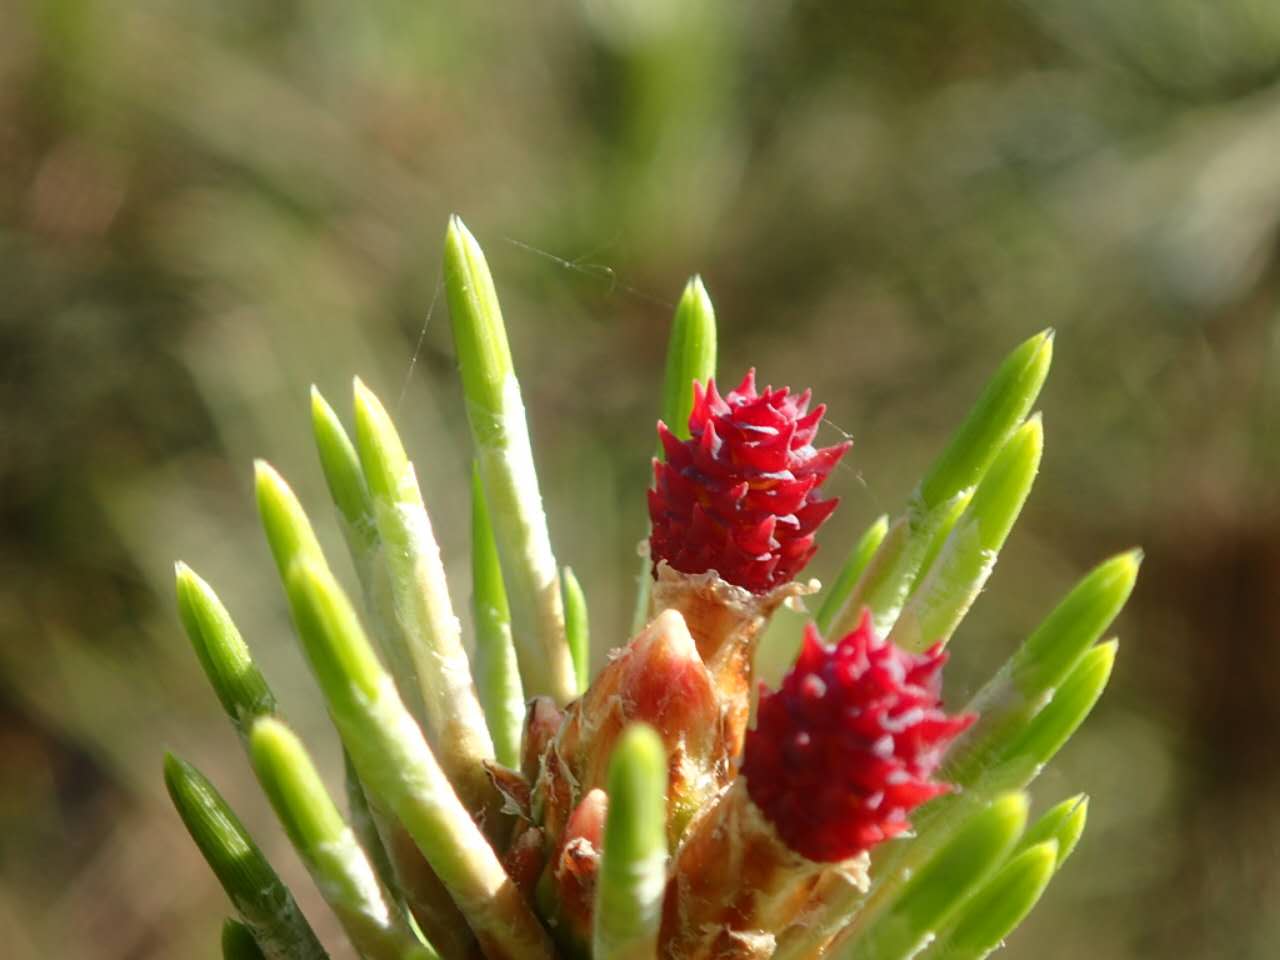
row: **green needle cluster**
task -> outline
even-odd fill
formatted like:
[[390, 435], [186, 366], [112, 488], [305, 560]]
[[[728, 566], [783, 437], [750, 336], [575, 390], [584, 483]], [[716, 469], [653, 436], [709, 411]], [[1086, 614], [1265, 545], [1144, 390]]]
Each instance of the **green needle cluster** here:
[[857, 957], [861, 960], [891, 960], [914, 955], [958, 909], [967, 891], [977, 888], [994, 873], [1003, 858], [1013, 847], [1027, 822], [1028, 800], [1024, 794], [1014, 793], [1001, 796], [963, 821], [943, 845], [905, 881], [893, 903], [879, 913], [864, 909], [840, 941], [840, 957]]
[[[1020, 509], [1038, 465], [1043, 438], [1040, 429], [1024, 423], [1048, 374], [1052, 358], [1053, 330], [1047, 330], [1025, 341], [1004, 360], [980, 398], [910, 499], [904, 513], [897, 518], [835, 619], [830, 632], [840, 636], [854, 628], [863, 608], [870, 608], [878, 633], [891, 631], [923, 572], [930, 553], [938, 553], [931, 588], [940, 592], [937, 611], [931, 606], [913, 611], [912, 618], [929, 617], [943, 623], [956, 617], [955, 610], [968, 605], [991, 571], [979, 562], [985, 555], [994, 564], [994, 555]], [[1001, 468], [976, 508], [969, 500], [975, 498], [985, 476], [998, 460]], [[949, 550], [964, 569], [937, 571]], [[994, 544], [994, 549], [982, 550], [983, 544]]]
[[[1130, 596], [1142, 555], [1134, 550], [1105, 561], [1074, 588], [965, 708], [979, 720], [948, 752], [939, 779], [957, 790], [923, 807], [912, 817], [916, 836], [910, 843], [885, 844], [874, 856], [872, 889], [865, 895], [835, 885], [803, 929], [790, 930], [781, 938], [774, 960], [797, 960], [835, 941], [849, 957], [961, 957], [985, 956], [1034, 904], [1083, 829], [1084, 803], [1062, 804], [1027, 833], [1036, 840], [1018, 847], [1016, 863], [1001, 855], [999, 873], [964, 881], [972, 899], [956, 902], [954, 915], [911, 920], [924, 869], [957, 839], [957, 831], [1005, 797], [1020, 796], [1092, 711], [1108, 682], [1118, 646], [1116, 641], [1098, 642]], [[1052, 353], [1052, 330], [1025, 341], [1005, 360], [950, 443], [894, 522], [878, 519], [856, 545], [820, 611], [818, 622], [833, 639], [850, 630], [865, 607], [898, 646], [918, 651], [951, 638], [991, 574], [1000, 551], [1031, 489], [1043, 451], [1044, 429], [1039, 415], [1029, 415], [1047, 375]], [[1053, 842], [1053, 870], [1046, 870], [1047, 849], [1029, 852]]]
[[996, 795], [984, 803], [967, 802], [961, 814], [953, 816], [942, 839], [925, 839], [926, 852], [892, 890], [892, 896], [871, 897], [832, 945], [836, 956], [893, 960], [911, 957], [944, 960], [984, 957], [998, 948], [1034, 906], [1077, 844], [1085, 825], [1087, 802], [1081, 795], [1063, 800], [1026, 828], [1029, 801], [1026, 793], [1014, 791]]
[[[419, 475], [386, 408], [364, 383], [354, 380], [350, 431], [318, 390], [311, 392], [311, 423], [320, 465], [358, 580], [363, 616], [333, 574], [305, 511], [285, 479], [265, 461], [255, 465], [258, 509], [299, 641], [342, 743], [346, 775], [344, 815], [305, 747], [286, 723], [271, 689], [216, 591], [182, 562], [175, 567], [178, 611], [189, 640], [290, 843], [359, 956], [371, 960], [553, 960], [557, 948], [530, 900], [531, 879], [512, 855], [542, 837], [530, 821], [558, 801], [543, 781], [523, 780], [546, 754], [528, 755], [527, 697], [544, 725], [589, 687], [592, 656], [586, 596], [577, 577], [552, 552], [521, 395], [492, 275], [475, 238], [455, 216], [445, 237], [445, 285], [475, 455], [470, 480], [472, 653], [468, 653], [422, 489], [449, 480]], [[1132, 550], [1106, 559], [1071, 589], [966, 706], [979, 719], [950, 747], [938, 778], [955, 788], [915, 811], [912, 835], [875, 848], [866, 889], [839, 871], [818, 875], [804, 920], [777, 931], [774, 960], [824, 956], [854, 960], [977, 960], [997, 949], [1035, 905], [1081, 839], [1089, 806], [1083, 795], [1066, 798], [1029, 823], [1029, 786], [1092, 711], [1110, 678], [1119, 643], [1104, 639], [1136, 583], [1142, 553]], [[814, 616], [821, 634], [838, 638], [869, 609], [877, 631], [910, 652], [951, 641], [991, 574], [1042, 463], [1044, 425], [1032, 411], [1052, 361], [1052, 330], [1022, 342], [1006, 359], [898, 516], [878, 516], [853, 545]], [[575, 854], [599, 866], [583, 896], [589, 924], [575, 944], [594, 960], [659, 960], [670, 872], [668, 794], [687, 773], [681, 747], [645, 724], [617, 725], [595, 836], [586, 823]], [[293, 897], [218, 792], [193, 766], [169, 754], [163, 772], [174, 806], [229, 897], [235, 915], [222, 928], [225, 960], [316, 960], [327, 955]], [[715, 310], [700, 278], [693, 277], [678, 302], [669, 340], [661, 416], [678, 438], [687, 439], [694, 383], [715, 375]], [[644, 558], [635, 618], [637, 629], [651, 619], [648, 557]], [[555, 862], [533, 880], [540, 897], [562, 889], [551, 881]]]
[[999, 552], [1029, 494], [1040, 463], [1043, 446], [1043, 430], [1038, 414], [1014, 431], [979, 482], [971, 498], [955, 520], [937, 554], [937, 558], [917, 584], [890, 631], [890, 639], [904, 649], [919, 652], [935, 642], [948, 641], [991, 574]]
[[[1090, 708], [1106, 681], [1116, 644], [1096, 645], [1126, 602], [1135, 584], [1141, 560], [1141, 552], [1133, 551], [1109, 559], [1092, 571], [1071, 591], [973, 699], [967, 708], [979, 716], [978, 722], [948, 755], [944, 770], [949, 783], [970, 784], [1004, 766], [1018, 742], [1027, 740], [1032, 729], [1049, 731], [1081, 722], [1075, 718]], [[1041, 738], [1061, 735], [1041, 732]]]

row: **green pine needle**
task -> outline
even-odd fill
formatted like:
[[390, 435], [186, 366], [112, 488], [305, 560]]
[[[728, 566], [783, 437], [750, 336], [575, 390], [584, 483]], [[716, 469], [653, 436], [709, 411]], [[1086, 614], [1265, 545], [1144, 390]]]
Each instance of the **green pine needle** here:
[[493, 740], [496, 760], [508, 768], [518, 769], [524, 717], [524, 695], [512, 634], [511, 617], [497, 549], [477, 465], [473, 464], [471, 492], [472, 512], [472, 606], [475, 636], [475, 675], [478, 693]]
[[862, 535], [849, 553], [843, 565], [825, 595], [814, 619], [820, 632], [825, 636], [838, 611], [846, 602], [889, 530], [889, 517], [881, 514]]
[[946, 547], [957, 522], [964, 516], [977, 489], [971, 488], [957, 494], [937, 509], [936, 521], [932, 526], [931, 535], [921, 560], [910, 590], [915, 591], [933, 568], [944, 547]]
[[372, 501], [356, 449], [336, 413], [313, 384], [311, 391], [311, 406], [313, 433], [322, 468], [331, 497], [343, 522], [343, 530], [363, 581], [368, 577], [364, 569], [371, 562], [379, 544]]
[[470, 663], [462, 643], [461, 625], [455, 614], [440, 553], [415, 472], [389, 415], [376, 396], [357, 379], [354, 388], [357, 451], [372, 499], [389, 585], [391, 605], [419, 685], [429, 743], [466, 803], [474, 809], [489, 812], [488, 823], [497, 826], [500, 801], [483, 766], [495, 758], [494, 747], [472, 678]]
[[236, 920], [228, 918], [224, 922], [221, 934], [221, 948], [223, 960], [265, 960], [262, 952], [248, 927]]
[[932, 509], [948, 501], [959, 493], [976, 485], [1006, 443], [1008, 438], [1031, 410], [1047, 377], [1052, 361], [1054, 330], [1046, 329], [1020, 344], [1001, 364], [965, 420], [952, 437], [943, 453], [928, 472], [919, 487], [919, 499], [926, 509]]
[[571, 568], [566, 565], [562, 578], [566, 619], [566, 633], [574, 663], [578, 693], [584, 692], [589, 682], [590, 666], [590, 645], [588, 613], [585, 595], [580, 584]]
[[335, 805], [301, 742], [285, 725], [276, 719], [264, 718], [255, 723], [250, 735], [251, 758], [259, 779], [286, 832], [324, 898], [340, 920], [354, 947], [368, 960], [437, 960], [437, 954], [420, 941], [378, 878], [371, 863]]
[[323, 551], [302, 506], [283, 477], [267, 461], [257, 460], [255, 464], [255, 491], [261, 520], [275, 562], [282, 575], [296, 558], [303, 557], [320, 564], [325, 564]]
[[696, 380], [705, 386], [716, 373], [717, 334], [714, 308], [701, 278], [695, 275], [688, 282], [677, 305], [668, 342], [665, 377], [663, 391], [662, 418], [672, 432], [683, 441], [690, 438], [688, 421], [693, 408], [693, 384]]
[[343, 749], [344, 780], [344, 791], [352, 827], [361, 846], [368, 856], [378, 876], [386, 888], [391, 891], [398, 901], [403, 902], [403, 892], [400, 887], [400, 879], [397, 875], [379, 831], [377, 816], [371, 808], [367, 795], [348, 752]]
[[1084, 651], [1097, 641], [1123, 608], [1134, 588], [1143, 557], [1141, 550], [1133, 550], [1109, 559], [1090, 572], [1036, 630], [1019, 651], [1013, 662], [1013, 682], [1024, 696], [1036, 696], [1058, 684]]
[[608, 779], [609, 804], [604, 831], [604, 848], [600, 864], [594, 921], [593, 960], [653, 960], [656, 956], [666, 879], [667, 755], [661, 740], [652, 728], [636, 724], [622, 734], [610, 760]]
[[165, 781], [172, 801], [197, 846], [227, 894], [233, 906], [268, 960], [320, 960], [327, 956], [291, 894], [247, 832], [239, 819], [208, 780], [194, 767], [172, 754], [166, 754], [164, 766]]
[[179, 614], [200, 663], [225, 711], [240, 734], [245, 737], [255, 718], [275, 714], [277, 707], [275, 697], [252, 657], [232, 619], [211, 587], [184, 563], [178, 562], [175, 571]]
[[450, 217], [444, 249], [444, 282], [462, 377], [468, 418], [515, 620], [516, 649], [527, 696], [547, 694], [564, 704], [574, 697], [574, 667], [566, 638], [559, 572], [552, 549], [533, 458], [525, 413], [493, 280], [481, 247], [458, 217]]

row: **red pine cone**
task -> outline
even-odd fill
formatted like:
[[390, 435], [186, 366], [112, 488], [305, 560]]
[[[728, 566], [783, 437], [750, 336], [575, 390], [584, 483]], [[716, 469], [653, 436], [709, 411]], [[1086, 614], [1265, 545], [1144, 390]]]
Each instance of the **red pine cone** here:
[[808, 626], [798, 660], [775, 693], [762, 690], [756, 727], [747, 734], [742, 771], [752, 798], [790, 848], [815, 861], [842, 861], [908, 829], [910, 810], [951, 788], [929, 780], [949, 742], [977, 719], [974, 715], [947, 716], [940, 707], [940, 671], [947, 658], [939, 643], [919, 656], [903, 651], [875, 634], [866, 611], [858, 627], [831, 648], [823, 644], [814, 626]]
[[811, 392], [791, 396], [787, 387], [756, 394], [753, 368], [738, 387], [721, 398], [712, 379], [705, 390], [695, 381], [689, 441], [681, 441], [660, 421], [658, 427], [666, 461], [654, 460], [655, 486], [648, 494], [652, 531], [650, 543], [654, 565], [664, 559], [677, 571], [694, 574], [715, 570], [723, 580], [760, 594], [797, 576], [815, 552], [814, 533], [836, 507], [838, 499], [821, 499], [816, 490], [849, 447], [849, 441], [821, 449], [812, 446], [825, 406], [807, 412]]

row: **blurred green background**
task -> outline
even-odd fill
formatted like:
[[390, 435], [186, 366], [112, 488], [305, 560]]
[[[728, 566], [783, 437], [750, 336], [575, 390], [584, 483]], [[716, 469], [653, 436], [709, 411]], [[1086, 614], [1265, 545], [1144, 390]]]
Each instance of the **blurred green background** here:
[[626, 634], [670, 309], [689, 273], [702, 272], [718, 308], [724, 379], [756, 364], [764, 381], [812, 387], [856, 447], [828, 486], [843, 498], [813, 572], [829, 578], [843, 548], [878, 512], [895, 510], [1005, 351], [1043, 326], [1058, 328], [1056, 365], [1042, 400], [1049, 443], [1041, 480], [986, 592], [957, 638], [948, 695], [961, 702], [1090, 564], [1137, 543], [1148, 551], [1112, 687], [1090, 722], [1035, 787], [1040, 807], [1080, 789], [1094, 797], [1084, 844], [1007, 953], [1009, 957], [1274, 957], [1280, 937], [1280, 496], [1280, 274], [1274, 239], [1280, 204], [1280, 5], [1271, 0], [850, 0], [846, 3], [604, 0], [527, 4], [262, 0], [0, 0], [0, 942], [8, 959], [213, 957], [223, 898], [168, 806], [159, 775], [162, 749], [181, 750], [222, 786], [311, 909], [317, 901], [261, 796], [180, 632], [171, 600], [172, 561], [185, 558], [222, 592], [297, 726], [333, 765], [333, 740], [292, 640], [252, 503], [249, 460], [266, 455], [296, 484], [341, 558], [309, 439], [306, 388], [313, 380], [345, 411], [351, 375], [360, 373], [398, 415], [437, 523], [459, 606], [467, 601], [466, 432], [438, 278], [446, 215], [459, 211], [487, 249], [511, 330], [558, 554], [578, 570], [589, 598], [597, 660]]

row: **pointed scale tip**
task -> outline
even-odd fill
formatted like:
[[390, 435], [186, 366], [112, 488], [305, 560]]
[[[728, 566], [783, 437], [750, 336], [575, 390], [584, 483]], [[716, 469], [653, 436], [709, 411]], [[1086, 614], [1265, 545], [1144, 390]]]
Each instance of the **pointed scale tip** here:
[[679, 658], [700, 659], [695, 642], [688, 628], [685, 618], [677, 610], [668, 608], [658, 614], [645, 632], [656, 638], [661, 638], [673, 655]]

